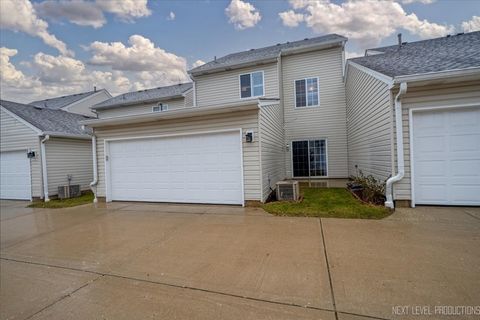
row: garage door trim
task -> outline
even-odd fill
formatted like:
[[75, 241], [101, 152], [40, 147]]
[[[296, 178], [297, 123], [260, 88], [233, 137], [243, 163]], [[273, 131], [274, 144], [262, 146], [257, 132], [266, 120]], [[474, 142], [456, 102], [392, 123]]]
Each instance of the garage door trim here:
[[409, 140], [410, 162], [410, 180], [411, 202], [411, 207], [414, 208], [416, 204], [415, 201], [415, 189], [414, 185], [415, 173], [414, 149], [413, 123], [413, 113], [425, 112], [439, 110], [453, 110], [467, 108], [476, 107], [480, 107], [477, 103], [466, 103], [464, 104], [451, 104], [447, 106], [423, 107], [417, 107], [409, 108], [408, 118], [409, 130]]
[[245, 197], [244, 176], [243, 153], [243, 128], [235, 128], [231, 129], [214, 130], [204, 131], [186, 132], [169, 134], [157, 135], [153, 135], [135, 136], [116, 138], [110, 138], [104, 139], [104, 157], [105, 179], [105, 186], [106, 202], [111, 202], [111, 186], [110, 161], [107, 161], [107, 159], [110, 155], [109, 148], [109, 143], [118, 141], [139, 140], [146, 139], [159, 138], [180, 137], [185, 136], [206, 135], [210, 134], [227, 133], [238, 132], [240, 141], [240, 151], [241, 193], [241, 198], [242, 206], [245, 206]]
[[[28, 168], [29, 166], [28, 175], [28, 179], [30, 183], [29, 186], [29, 194], [28, 199], [18, 199], [21, 200], [27, 200], [31, 201], [33, 200], [32, 193], [32, 168], [30, 159], [26, 158], [28, 159]], [[31, 149], [7, 149], [9, 150], [4, 150], [0, 152], [0, 153], [15, 152], [23, 152], [25, 153], [25, 157], [27, 157], [27, 152]], [[16, 200], [14, 199], [13, 199], [11, 200]]]

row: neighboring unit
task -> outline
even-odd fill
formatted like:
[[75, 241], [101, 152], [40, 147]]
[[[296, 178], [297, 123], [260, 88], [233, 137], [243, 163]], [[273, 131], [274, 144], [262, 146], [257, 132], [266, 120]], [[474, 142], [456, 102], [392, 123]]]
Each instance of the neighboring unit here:
[[96, 114], [91, 111], [90, 107], [111, 98], [111, 94], [105, 89], [97, 90], [95, 87], [93, 91], [86, 92], [70, 95], [41, 100], [31, 102], [30, 105], [34, 105], [39, 107], [46, 108], [54, 110], [61, 110], [66, 111], [72, 113], [79, 114], [91, 117], [96, 117]]
[[29, 200], [40, 198], [47, 200], [58, 193], [58, 187], [70, 184], [75, 185], [80, 185], [82, 190], [87, 190], [93, 175], [91, 137], [88, 131], [82, 129], [78, 121], [88, 119], [88, 117], [60, 110], [55, 110], [0, 100], [0, 118], [1, 122], [0, 155], [1, 172], [0, 199], [14, 199]]
[[98, 114], [98, 119], [82, 122], [93, 129], [96, 145], [95, 168], [98, 174], [94, 183], [97, 197], [107, 201], [121, 200], [198, 203], [244, 204], [249, 201], [265, 201], [279, 181], [289, 178], [345, 178], [348, 174], [345, 88], [343, 81], [345, 38], [334, 34], [230, 54], [189, 71], [194, 82], [124, 94], [93, 106], [93, 111]]
[[414, 206], [418, 204], [480, 206], [480, 31], [403, 44], [400, 40], [398, 45], [367, 50], [367, 56], [348, 60], [346, 78], [349, 173], [354, 176], [361, 170], [382, 180], [390, 178], [387, 183], [387, 206], [393, 207], [393, 200]]

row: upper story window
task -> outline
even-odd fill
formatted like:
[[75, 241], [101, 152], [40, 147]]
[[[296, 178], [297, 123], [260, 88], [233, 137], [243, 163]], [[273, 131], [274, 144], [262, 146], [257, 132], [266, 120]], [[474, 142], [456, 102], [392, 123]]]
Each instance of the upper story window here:
[[305, 79], [295, 80], [295, 105], [297, 108], [302, 107], [314, 107], [319, 106], [319, 83], [318, 78], [307, 78]]
[[264, 95], [264, 75], [263, 71], [259, 71], [246, 74], [240, 74], [240, 97], [243, 98], [258, 97]]
[[160, 103], [157, 105], [152, 107], [152, 112], [158, 112], [167, 111], [168, 109], [168, 105], [166, 104]]

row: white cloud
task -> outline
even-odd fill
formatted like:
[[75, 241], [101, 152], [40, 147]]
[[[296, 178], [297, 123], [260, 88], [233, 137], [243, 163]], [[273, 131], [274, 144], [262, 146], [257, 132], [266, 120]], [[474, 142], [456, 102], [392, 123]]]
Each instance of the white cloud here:
[[284, 25], [290, 27], [297, 27], [300, 23], [304, 21], [304, 15], [300, 13], [295, 13], [292, 9], [288, 11], [279, 13], [279, 15]]
[[66, 19], [72, 23], [82, 26], [90, 26], [96, 28], [102, 27], [107, 22], [101, 9], [92, 2], [78, 1], [64, 1], [48, 0], [34, 5], [40, 16], [53, 20], [57, 20]]
[[200, 66], [205, 64], [205, 62], [201, 60], [196, 60], [192, 65], [192, 69]]
[[345, 58], [348, 59], [353, 58], [360, 57], [364, 56], [364, 52], [360, 52], [348, 51], [349, 50], [345, 51]]
[[2, 87], [2, 93], [4, 88], [9, 88], [28, 89], [40, 84], [37, 80], [31, 77], [26, 76], [22, 71], [16, 69], [16, 67], [10, 62], [10, 58], [17, 55], [18, 51], [15, 49], [11, 49], [4, 47], [0, 47], [0, 83]]
[[46, 44], [58, 50], [61, 54], [73, 56], [73, 52], [67, 49], [67, 47], [65, 43], [57, 39], [55, 36], [48, 32], [48, 23], [42, 19], [38, 18], [35, 10], [31, 3], [27, 0], [1, 0], [0, 21], [0, 27], [3, 28], [18, 32], [23, 32], [35, 37], [39, 37]]
[[435, 0], [401, 0], [402, 3], [407, 4], [415, 3], [416, 2], [424, 4], [431, 4], [437, 1]]
[[167, 17], [167, 20], [172, 21], [174, 20], [176, 16], [174, 12], [171, 11]]
[[467, 32], [480, 31], [480, 16], [473, 16], [471, 20], [463, 22], [462, 24], [462, 28], [464, 32]]
[[104, 11], [114, 15], [122, 21], [131, 22], [136, 18], [146, 17], [152, 14], [147, 5], [147, 0], [123, 0], [119, 1], [109, 0], [98, 0], [94, 1], [82, 0], [47, 0], [34, 5], [42, 17], [55, 21], [65, 19], [75, 24], [82, 26], [90, 26], [96, 28], [102, 27], [107, 21], [104, 15]]
[[189, 80], [186, 70], [186, 59], [165, 51], [163, 48], [156, 47], [152, 41], [140, 35], [132, 35], [128, 42], [131, 46], [126, 46], [120, 42], [105, 43], [96, 41], [90, 45], [89, 49], [93, 55], [90, 61], [91, 65], [103, 66], [107, 66], [115, 70], [137, 72], [145, 82], [146, 86], [157, 86], [182, 82]]
[[[410, 32], [423, 38], [428, 38], [441, 36], [454, 32], [453, 26], [436, 24], [425, 20], [421, 20], [414, 14], [407, 14], [399, 3], [388, 1], [378, 1], [374, 0], [356, 1], [350, 0], [340, 4], [333, 3], [329, 0], [320, 1], [310, 0], [289, 0], [292, 8], [304, 16], [304, 20], [307, 26], [317, 33], [338, 33], [346, 36], [350, 39], [359, 42], [365, 47], [377, 46], [381, 40], [393, 34], [400, 28], [406, 29]], [[291, 17], [293, 13], [286, 11], [284, 16]]]
[[240, 0], [232, 0], [229, 5], [225, 10], [225, 13], [229, 19], [229, 23], [233, 23], [236, 30], [242, 30], [253, 27], [262, 19], [260, 12], [251, 4], [247, 2]]
[[131, 22], [136, 18], [145, 17], [151, 15], [151, 11], [147, 5], [148, 0], [123, 0], [119, 1], [109, 0], [96, 0], [96, 4], [103, 10], [110, 13], [114, 14], [122, 20]]

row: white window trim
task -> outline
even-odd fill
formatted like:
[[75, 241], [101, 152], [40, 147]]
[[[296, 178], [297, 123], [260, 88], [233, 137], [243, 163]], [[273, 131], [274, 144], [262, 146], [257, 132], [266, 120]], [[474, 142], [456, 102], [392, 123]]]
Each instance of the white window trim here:
[[[328, 150], [328, 139], [326, 138], [307, 138], [303, 139], [293, 140], [290, 143], [290, 149], [291, 169], [292, 177], [294, 178], [309, 179], [313, 179], [322, 178], [320, 179], [328, 178], [329, 176]], [[324, 140], [325, 142], [326, 163], [326, 173], [328, 173], [324, 176], [296, 176], [294, 175], [293, 154], [293, 142], [310, 141], [314, 140]], [[309, 160], [309, 173], [310, 171], [310, 158]]]
[[[163, 104], [163, 103], [159, 103], [159, 104], [152, 106], [152, 112], [164, 112], [169, 110], [169, 108], [168, 104]], [[160, 109], [161, 110], [155, 111], [155, 107], [156, 108], [159, 107]], [[163, 110], [162, 109], [163, 108], [167, 108]], [[161, 108], [160, 105], [161, 104], [162, 106]]]
[[[243, 73], [238, 75], [239, 91], [239, 96], [241, 100], [245, 100], [254, 99], [260, 97], [264, 97], [265, 95], [265, 75], [264, 70], [256, 70], [251, 72]], [[255, 96], [253, 96], [253, 88], [252, 73], [262, 72], [262, 79], [263, 95]], [[241, 76], [243, 76], [244, 75], [250, 75], [250, 88], [251, 96], [249, 97], [244, 97], [244, 99], [241, 95]]]
[[[296, 79], [293, 81], [294, 90], [294, 93], [295, 109], [304, 109], [311, 108], [320, 107], [320, 85], [319, 87], [320, 80], [319, 82], [319, 77], [308, 77], [304, 78]], [[309, 90], [306, 90], [306, 98], [307, 104], [308, 105], [299, 107], [297, 106], [296, 93], [296, 82], [301, 80], [305, 81], [305, 88], [307, 79], [317, 79], [317, 90], [318, 100], [318, 104], [309, 106], [308, 103], [308, 98], [307, 91]]]

